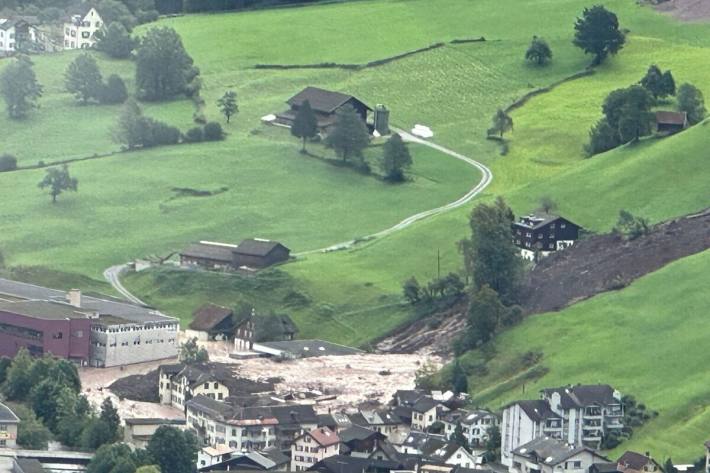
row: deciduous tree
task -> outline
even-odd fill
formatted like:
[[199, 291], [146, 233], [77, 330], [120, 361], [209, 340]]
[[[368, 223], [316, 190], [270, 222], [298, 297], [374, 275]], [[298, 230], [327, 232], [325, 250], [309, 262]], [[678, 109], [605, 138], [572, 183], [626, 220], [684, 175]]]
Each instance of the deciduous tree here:
[[[451, 382], [452, 390], [455, 394], [466, 393], [468, 392], [468, 378], [466, 373], [461, 365], [459, 360], [456, 359], [452, 368], [451, 378]], [[461, 446], [467, 446], [465, 441]]]
[[412, 157], [406, 144], [399, 134], [395, 133], [388, 139], [383, 148], [383, 155], [381, 163], [381, 168], [386, 180], [393, 182], [402, 182], [405, 178], [405, 170], [412, 166]]
[[625, 41], [625, 34], [620, 29], [617, 16], [612, 12], [599, 4], [590, 8], [585, 8], [583, 12], [582, 17], [577, 19], [575, 25], [575, 36], [573, 43], [580, 48], [584, 50], [585, 53], [594, 55], [593, 65], [600, 65], [609, 54], [613, 55], [623, 48]]
[[492, 121], [492, 127], [489, 131], [493, 133], [497, 133], [502, 138], [505, 133], [513, 129], [513, 121], [511, 117], [502, 109], [498, 109], [494, 115]]
[[197, 458], [198, 446], [196, 437], [189, 431], [184, 431], [174, 428], [166, 426], [161, 426], [156, 431], [149, 442], [147, 449], [159, 467], [162, 472], [179, 473], [192, 473]]
[[75, 58], [69, 65], [65, 74], [65, 84], [66, 90], [74, 95], [82, 104], [86, 104], [92, 99], [98, 99], [100, 95], [103, 84], [102, 76], [97, 63], [93, 56], [89, 52], [85, 52]]
[[42, 87], [37, 80], [33, 68], [33, 64], [29, 57], [22, 55], [14, 59], [5, 67], [0, 75], [0, 92], [5, 100], [9, 117], [13, 119], [17, 119], [24, 118], [32, 108], [38, 108], [37, 101], [42, 95]]
[[186, 52], [180, 37], [174, 29], [167, 27], [156, 27], [149, 30], [143, 38], [137, 50], [136, 59], [136, 84], [138, 96], [145, 100], [154, 101], [165, 100], [186, 92], [189, 84], [195, 79], [199, 72], [193, 65], [193, 60]]
[[56, 203], [58, 195], [66, 191], [72, 191], [76, 192], [78, 189], [78, 180], [70, 175], [68, 165], [65, 164], [60, 167], [51, 167], [46, 170], [46, 174], [43, 180], [38, 183], [38, 187], [42, 189], [49, 188], [49, 192], [52, 198], [52, 202]]
[[302, 153], [306, 153], [306, 141], [313, 138], [318, 134], [317, 119], [310, 105], [310, 102], [306, 100], [302, 104], [298, 110], [291, 128], [291, 134], [296, 137], [302, 139]]
[[526, 60], [539, 66], [543, 66], [551, 60], [552, 56], [552, 52], [548, 43], [542, 38], [534, 36], [531, 43], [526, 52], [525, 57]]
[[118, 411], [112, 402], [110, 397], [106, 397], [102, 403], [99, 419], [106, 424], [112, 437], [112, 441], [119, 439], [120, 425], [120, 419]]
[[130, 36], [132, 35], [121, 22], [114, 21], [105, 29], [97, 31], [96, 36], [96, 49], [104, 53], [113, 58], [122, 59], [128, 58], [139, 42]]
[[209, 361], [209, 355], [207, 351], [204, 347], [199, 347], [197, 343], [197, 337], [188, 340], [181, 344], [179, 354], [180, 361], [188, 364], [201, 363]]
[[237, 96], [236, 92], [232, 91], [228, 91], [216, 102], [222, 114], [226, 117], [227, 123], [229, 123], [232, 116], [238, 113]]
[[679, 87], [677, 97], [679, 110], [687, 113], [688, 122], [692, 125], [698, 123], [704, 119], [706, 112], [703, 95], [701, 91], [690, 83], [684, 83]]
[[365, 123], [355, 109], [355, 108], [349, 105], [345, 105], [336, 111], [336, 119], [333, 131], [329, 134], [326, 140], [326, 144], [334, 149], [339, 156], [346, 162], [351, 158], [355, 158], [359, 160], [361, 165], [363, 158], [363, 152], [369, 144], [369, 134]]

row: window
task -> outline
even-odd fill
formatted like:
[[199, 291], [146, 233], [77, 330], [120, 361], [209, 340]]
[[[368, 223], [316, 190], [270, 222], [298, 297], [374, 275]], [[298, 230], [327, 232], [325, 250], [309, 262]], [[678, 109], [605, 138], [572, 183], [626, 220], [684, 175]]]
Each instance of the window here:
[[62, 332], [58, 332], [54, 334], [53, 334], [52, 338], [55, 339], [61, 339], [63, 338], [63, 334]]
[[90, 38], [90, 32], [82, 32], [82, 38], [86, 39]]
[[209, 389], [209, 383], [204, 383], [204, 387], [205, 389]]
[[7, 444], [6, 440], [2, 439], [1, 441], [0, 439], [0, 447], [5, 447]]
[[564, 229], [566, 228], [566, 224], [565, 223], [561, 223], [560, 228]]
[[214, 389], [218, 389], [218, 383], [216, 382], [214, 382]]

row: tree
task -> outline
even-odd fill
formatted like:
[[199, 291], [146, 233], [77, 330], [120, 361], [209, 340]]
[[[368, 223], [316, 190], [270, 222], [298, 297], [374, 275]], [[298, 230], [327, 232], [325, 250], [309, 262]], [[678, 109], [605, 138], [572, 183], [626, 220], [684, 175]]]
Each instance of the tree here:
[[642, 86], [635, 85], [624, 89], [618, 89], [610, 93], [607, 97], [602, 108], [608, 124], [611, 129], [616, 131], [618, 143], [633, 141], [640, 137], [651, 133], [652, 114], [651, 110], [654, 100], [651, 94]]
[[540, 66], [545, 65], [552, 57], [552, 51], [547, 42], [542, 38], [535, 36], [534, 35], [532, 41], [526, 52], [525, 57], [526, 60]]
[[10, 154], [4, 154], [0, 156], [0, 172], [11, 171], [17, 169], [17, 158]]
[[577, 19], [575, 25], [575, 37], [572, 43], [582, 49], [588, 54], [594, 54], [593, 65], [600, 65], [609, 54], [614, 55], [623, 48], [625, 41], [625, 34], [620, 30], [617, 16], [612, 12], [599, 4], [590, 8], [585, 8], [582, 17]]
[[128, 445], [123, 443], [103, 444], [95, 453], [94, 457], [92, 458], [87, 466], [86, 473], [112, 473], [114, 468], [125, 459], [133, 459], [134, 455]]
[[107, 80], [106, 84], [102, 85], [99, 96], [99, 101], [104, 104], [117, 104], [124, 103], [128, 97], [127, 87], [121, 77], [115, 74], [111, 74]]
[[91, 54], [86, 52], [76, 57], [69, 65], [65, 74], [65, 84], [66, 90], [74, 95], [83, 104], [87, 104], [89, 100], [99, 98], [103, 84], [102, 76], [96, 61]]
[[468, 392], [468, 380], [466, 372], [463, 369], [458, 359], [456, 359], [453, 366], [451, 376], [451, 382], [452, 390], [455, 394], [466, 393]]
[[494, 425], [488, 428], [487, 432], [486, 449], [486, 453], [489, 458], [497, 458], [501, 445], [501, 435], [500, 428]]
[[115, 22], [120, 22], [129, 30], [133, 28], [136, 24], [136, 20], [134, 16], [123, 1], [113, 0], [99, 0], [96, 6], [98, 11], [100, 11], [103, 19], [106, 24], [111, 24]]
[[196, 78], [199, 73], [193, 66], [193, 60], [187, 53], [178, 34], [171, 27], [151, 28], [143, 38], [136, 54], [136, 84], [138, 96], [146, 100], [153, 101], [165, 100], [186, 92], [189, 84]]
[[6, 380], [8, 371], [10, 367], [12, 364], [12, 359], [6, 356], [2, 356], [1, 358], [0, 356], [0, 386]]
[[616, 226], [614, 227], [614, 231], [623, 235], [629, 240], [633, 240], [639, 237], [650, 233], [650, 224], [647, 219], [635, 216], [626, 210], [619, 210], [619, 217]]
[[49, 187], [52, 198], [52, 202], [56, 203], [58, 196], [65, 191], [72, 191], [76, 192], [78, 189], [78, 180], [70, 175], [68, 165], [66, 163], [60, 167], [51, 167], [46, 170], [46, 174], [43, 180], [38, 183], [38, 187], [42, 189]]
[[5, 67], [0, 75], [0, 92], [5, 100], [9, 117], [13, 119], [17, 119], [24, 118], [32, 108], [38, 108], [37, 99], [42, 96], [42, 87], [37, 81], [33, 68], [33, 63], [27, 56], [21, 55], [16, 58]]
[[102, 403], [99, 419], [105, 423], [108, 427], [109, 431], [112, 435], [112, 441], [119, 439], [120, 423], [120, 418], [117, 410], [113, 404], [110, 397], [106, 397]]
[[696, 124], [703, 120], [705, 116], [706, 110], [704, 103], [704, 98], [702, 92], [692, 84], [684, 83], [679, 87], [677, 97], [679, 110], [687, 113], [688, 122], [692, 125]]
[[663, 73], [662, 80], [662, 85], [663, 97], [668, 96], [676, 96], [676, 86], [674, 78], [671, 71], [668, 70]]
[[468, 441], [466, 437], [463, 432], [463, 428], [461, 424], [462, 423], [458, 423], [455, 428], [449, 439], [453, 443], [462, 447], [468, 450]]
[[517, 248], [514, 244], [511, 237], [511, 225], [514, 219], [512, 211], [500, 196], [496, 201], [490, 204], [482, 203], [475, 207], [470, 215], [469, 222], [472, 233], [471, 238], [462, 242], [461, 246], [467, 271], [472, 278], [477, 290], [487, 285], [499, 294], [502, 301], [506, 304], [514, 303], [517, 299], [517, 291], [522, 274], [522, 262]]
[[539, 203], [539, 208], [545, 213], [550, 213], [556, 210], [558, 206], [556, 202], [552, 197], [548, 196], [541, 196]]
[[467, 331], [466, 335], [468, 347], [473, 348], [486, 343], [492, 339], [501, 318], [505, 312], [505, 308], [495, 290], [486, 285], [482, 287], [472, 295], [469, 305], [467, 324]]
[[492, 128], [488, 131], [494, 133], [498, 133], [501, 138], [503, 137], [504, 133], [509, 131], [513, 129], [513, 121], [511, 117], [502, 109], [498, 109], [494, 115], [492, 121]]
[[666, 473], [678, 473], [677, 469], [674, 465], [672, 459], [669, 457], [664, 464], [663, 472]]
[[17, 443], [21, 447], [34, 450], [47, 450], [48, 444], [52, 437], [50, 432], [36, 417], [32, 410], [21, 404], [14, 404], [10, 407], [16, 415], [20, 418], [20, 423], [18, 427]]
[[306, 153], [306, 141], [313, 138], [318, 135], [317, 119], [312, 109], [308, 100], [307, 100], [302, 103], [297, 112], [291, 129], [291, 134], [296, 137], [302, 139], [302, 153]]
[[203, 127], [193, 127], [186, 132], [184, 138], [185, 142], [192, 143], [197, 143], [203, 141], [204, 137]]
[[129, 149], [133, 149], [143, 144], [145, 131], [143, 124], [143, 116], [142, 111], [136, 101], [131, 99], [126, 102], [121, 110], [115, 127], [113, 131], [113, 140], [124, 145]]
[[403, 294], [405, 298], [410, 304], [414, 304], [418, 303], [421, 299], [421, 287], [415, 276], [413, 276], [405, 281], [403, 285]]
[[337, 110], [335, 123], [333, 131], [329, 134], [326, 140], [326, 144], [334, 150], [346, 162], [353, 157], [357, 158], [362, 164], [363, 152], [365, 148], [369, 145], [369, 134], [365, 123], [353, 106], [345, 105]]
[[148, 451], [159, 467], [162, 472], [179, 473], [191, 473], [197, 458], [198, 445], [196, 437], [189, 431], [183, 431], [172, 427], [164, 426], [160, 426], [156, 431], [149, 441], [147, 448]]
[[88, 423], [91, 410], [87, 400], [84, 396], [78, 396], [66, 388], [59, 395], [57, 402], [57, 413], [55, 434], [61, 443], [70, 447], [79, 447], [81, 444], [81, 439], [82, 433]]
[[230, 122], [230, 118], [238, 112], [237, 98], [237, 94], [233, 91], [228, 91], [216, 102], [221, 112], [226, 118], [228, 123]]
[[46, 378], [31, 388], [30, 397], [31, 407], [35, 413], [51, 431], [56, 431], [58, 416], [58, 403], [62, 390], [66, 389], [62, 384], [51, 378]]
[[402, 182], [405, 178], [404, 171], [410, 167], [412, 163], [412, 157], [406, 144], [398, 133], [394, 133], [384, 145], [383, 156], [381, 163], [381, 168], [386, 180], [393, 182]]
[[664, 98], [671, 95], [675, 95], [676, 91], [675, 81], [670, 70], [663, 72], [661, 70], [657, 65], [651, 65], [646, 74], [640, 81], [641, 86], [645, 88], [655, 99]]
[[602, 118], [595, 124], [589, 132], [590, 141], [585, 147], [586, 152], [590, 156], [608, 151], [616, 147], [620, 144], [618, 131], [611, 127], [607, 119], [606, 118]]
[[16, 354], [9, 369], [7, 370], [6, 379], [2, 386], [3, 393], [10, 400], [24, 400], [28, 395], [32, 387], [32, 381], [30, 372], [33, 362], [31, 357], [27, 349], [23, 347]]
[[222, 127], [219, 123], [215, 122], [209, 122], [204, 126], [203, 133], [203, 139], [206, 141], [218, 141], [224, 139], [224, 133]]
[[136, 48], [138, 41], [132, 38], [129, 32], [121, 22], [113, 21], [107, 28], [97, 31], [96, 35], [96, 49], [104, 53], [113, 58], [120, 59], [124, 59], [130, 57], [132, 51]]
[[114, 434], [111, 430], [111, 428], [105, 421], [95, 418], [91, 418], [87, 423], [81, 434], [81, 439], [80, 444], [82, 448], [89, 450], [95, 450], [103, 445], [114, 442]]
[[180, 361], [188, 364], [201, 363], [209, 361], [209, 355], [207, 351], [204, 347], [200, 348], [197, 344], [197, 338], [194, 337], [181, 344], [179, 352], [179, 357]]

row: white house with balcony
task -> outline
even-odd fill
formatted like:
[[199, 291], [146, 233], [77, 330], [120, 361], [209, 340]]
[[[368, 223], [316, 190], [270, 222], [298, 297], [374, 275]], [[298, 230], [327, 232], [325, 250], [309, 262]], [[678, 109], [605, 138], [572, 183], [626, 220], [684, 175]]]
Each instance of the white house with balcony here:
[[92, 7], [78, 14], [72, 15], [70, 19], [64, 25], [64, 50], [92, 48], [96, 42], [96, 33], [104, 27], [104, 23], [102, 18], [96, 9]]
[[592, 465], [596, 463], [606, 463], [610, 461], [592, 449], [584, 446], [574, 446], [553, 438], [541, 437], [522, 445], [511, 452], [511, 463], [508, 468], [509, 473], [587, 473]]

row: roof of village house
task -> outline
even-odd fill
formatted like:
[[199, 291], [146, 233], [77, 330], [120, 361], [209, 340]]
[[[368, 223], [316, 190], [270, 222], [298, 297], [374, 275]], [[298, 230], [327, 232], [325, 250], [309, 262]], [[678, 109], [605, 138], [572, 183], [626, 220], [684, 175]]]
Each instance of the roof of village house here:
[[[109, 297], [108, 298], [91, 296], [82, 294], [81, 301], [81, 308], [73, 309], [85, 312], [95, 312], [101, 315], [111, 315], [135, 323], [178, 323], [176, 318], [167, 316], [151, 308], [137, 305], [127, 301], [118, 301]], [[51, 302], [66, 305], [67, 292], [26, 283], [0, 278], [0, 300], [7, 300], [18, 299]], [[103, 323], [99, 318], [95, 323]]]
[[552, 411], [548, 402], [543, 400], [524, 400], [520, 401], [515, 401], [507, 406], [518, 405], [532, 421], [538, 422], [552, 418], [561, 418], [556, 413]]
[[623, 470], [630, 469], [632, 470], [643, 471], [645, 466], [650, 463], [657, 463], [653, 459], [646, 455], [631, 451], [626, 451], [616, 462], [619, 467]]
[[232, 415], [234, 411], [233, 407], [228, 404], [200, 394], [195, 396], [185, 403], [187, 407], [196, 409], [203, 412], [206, 412], [211, 415], [223, 420], [229, 419]]
[[274, 350], [289, 354], [297, 358], [302, 358], [318, 356], [343, 356], [363, 353], [363, 351], [358, 349], [321, 340], [290, 340], [286, 341], [276, 341], [259, 343], [258, 345]]
[[308, 405], [301, 405], [295, 404], [293, 405], [284, 405], [271, 407], [271, 411], [281, 425], [288, 424], [296, 424], [300, 423], [307, 424], [317, 424], [318, 420], [317, 415], [312, 406]]
[[421, 396], [412, 407], [413, 411], [420, 413], [424, 413], [429, 411], [434, 408], [437, 407], [438, 403], [428, 396]]
[[186, 419], [176, 419], [154, 418], [124, 418], [126, 425], [186, 425]]
[[30, 458], [18, 458], [14, 460], [18, 468], [11, 470], [15, 473], [47, 473], [48, 470], [45, 470], [40, 461], [36, 459]]
[[395, 402], [404, 405], [412, 405], [421, 397], [427, 394], [423, 391], [419, 390], [397, 390], [393, 396], [393, 402]]
[[326, 427], [318, 427], [314, 429], [301, 435], [299, 438], [301, 438], [305, 436], [309, 436], [315, 440], [321, 447], [328, 447], [332, 445], [340, 443], [340, 439], [338, 435], [333, 431]]
[[189, 326], [189, 329], [201, 331], [208, 331], [213, 329], [225, 320], [233, 315], [233, 310], [229, 308], [210, 303], [208, 303], [197, 309], [193, 314], [193, 319]]
[[185, 367], [185, 363], [173, 363], [171, 364], [166, 364], [160, 365], [159, 369], [161, 373], [168, 374], [177, 374]]
[[354, 440], [361, 441], [368, 439], [372, 437], [376, 437], [382, 439], [387, 438], [379, 432], [357, 425], [353, 425], [349, 427], [340, 431], [338, 434], [340, 438], [343, 443], [348, 443], [354, 441]]
[[462, 448], [460, 445], [454, 442], [449, 442], [434, 451], [427, 454], [430, 459], [437, 461], [446, 462], [452, 456]]
[[200, 242], [191, 244], [180, 253], [181, 256], [204, 259], [226, 263], [231, 263], [233, 260], [233, 252], [236, 248], [236, 245], [225, 244], [210, 242]]
[[446, 443], [446, 438], [444, 435], [436, 434], [432, 434], [427, 432], [411, 431], [407, 437], [400, 445], [413, 448], [423, 452], [429, 450], [433, 451], [442, 446]]
[[317, 471], [323, 473], [361, 473], [364, 471], [388, 471], [401, 469], [405, 466], [401, 462], [388, 460], [381, 460], [343, 455], [339, 454], [324, 459], [311, 466], [307, 471]]
[[585, 446], [574, 447], [555, 439], [547, 437], [539, 437], [513, 450], [514, 455], [521, 456], [546, 465], [554, 466], [582, 452], [590, 452], [604, 459], [593, 450]]
[[2, 403], [0, 403], [0, 422], [7, 424], [8, 423], [19, 423], [20, 421], [19, 419], [9, 407]]
[[288, 100], [287, 103], [293, 106], [300, 106], [307, 100], [314, 111], [325, 113], [332, 113], [347, 102], [351, 100], [355, 100], [365, 106], [368, 110], [373, 110], [354, 96], [309, 86]]
[[534, 230], [545, 226], [551, 223], [561, 219], [575, 225], [577, 225], [563, 217], [556, 215], [544, 213], [535, 213], [520, 217], [514, 224], [515, 225]]
[[687, 112], [663, 111], [657, 111], [655, 114], [657, 124], [680, 125], [685, 125], [687, 122]]
[[472, 412], [466, 412], [465, 416], [461, 417], [461, 423], [467, 425], [475, 423], [478, 419], [489, 417], [496, 417], [495, 413], [485, 410], [476, 410]]
[[225, 472], [254, 471], [254, 465], [257, 469], [270, 470], [274, 470], [290, 461], [290, 457], [286, 456], [276, 446], [268, 449], [259, 451], [254, 451], [239, 455], [222, 462], [200, 468], [199, 472]]
[[605, 405], [617, 404], [621, 401], [614, 397], [615, 389], [608, 385], [578, 385], [572, 386], [545, 389], [541, 392], [546, 396], [551, 396], [554, 392], [560, 395], [562, 409], [568, 409], [579, 408], [587, 406], [596, 405], [604, 406]]
[[278, 247], [282, 247], [288, 251], [290, 251], [287, 247], [276, 241], [266, 240], [253, 238], [255, 239], [244, 239], [233, 251], [234, 253], [239, 254], [253, 256], [266, 256]]

